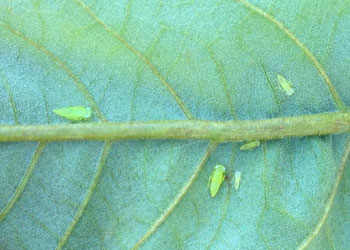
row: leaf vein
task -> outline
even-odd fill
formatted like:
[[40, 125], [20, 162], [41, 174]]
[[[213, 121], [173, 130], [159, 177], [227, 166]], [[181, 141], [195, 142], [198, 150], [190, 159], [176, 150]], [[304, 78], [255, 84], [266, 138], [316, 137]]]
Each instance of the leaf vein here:
[[165, 221], [170, 215], [188, 192], [198, 176], [201, 171], [205, 165], [207, 161], [211, 155], [215, 150], [219, 143], [215, 142], [211, 142], [208, 146], [208, 147], [198, 166], [196, 168], [189, 180], [188, 180], [179, 192], [175, 198], [164, 211], [158, 219], [153, 223], [149, 229], [135, 244], [132, 248], [133, 249], [137, 249], [143, 245], [147, 239], [149, 239], [155, 232]]
[[66, 230], [64, 234], [60, 239], [56, 248], [56, 250], [58, 250], [62, 249], [67, 242], [73, 231], [80, 220], [92, 196], [92, 195], [96, 188], [103, 170], [108, 155], [111, 147], [112, 143], [111, 141], [106, 141], [103, 148], [102, 153], [97, 166], [95, 174], [87, 191], [85, 196], [80, 205], [71, 223]]
[[107, 120], [102, 113], [96, 102], [93, 97], [84, 84], [77, 75], [75, 75], [71, 69], [60, 59], [54, 54], [42, 45], [27, 37], [23, 34], [12, 27], [2, 22], [0, 22], [0, 26], [9, 31], [37, 49], [41, 51], [46, 55], [53, 61], [64, 71], [71, 77], [79, 91], [80, 91], [89, 103], [97, 115], [100, 120], [105, 121]]
[[38, 160], [44, 149], [46, 145], [46, 142], [40, 142], [37, 147], [35, 152], [29, 165], [22, 179], [9, 202], [5, 205], [4, 209], [0, 212], [0, 222], [2, 222], [14, 206], [20, 197], [28, 183], [28, 182], [32, 175], [37, 164]]
[[15, 103], [13, 94], [8, 82], [8, 79], [6, 77], [4, 72], [2, 68], [0, 68], [0, 70], [3, 81], [2, 81], [5, 88], [8, 94], [11, 107], [11, 108], [13, 112], [14, 120], [16, 124], [19, 124], [19, 120], [17, 111]]
[[345, 149], [341, 160], [340, 166], [335, 179], [334, 185], [332, 189], [329, 197], [324, 209], [323, 215], [320, 218], [318, 222], [315, 226], [314, 230], [310, 232], [300, 245], [299, 245], [297, 249], [299, 250], [303, 250], [307, 248], [318, 234], [325, 223], [330, 213], [333, 202], [338, 189], [339, 183], [341, 182], [350, 153], [350, 139], [348, 139], [346, 143]]
[[132, 3], [133, 5], [133, 0], [128, 0], [127, 4], [126, 5], [126, 9], [124, 19], [122, 23], [121, 27], [119, 31], [119, 34], [123, 35], [122, 34], [124, 33], [130, 18]]
[[235, 118], [235, 111], [230, 92], [228, 88], [228, 85], [226, 75], [221, 62], [218, 59], [215, 54], [210, 47], [207, 47], [206, 49], [210, 57], [213, 61], [215, 65], [220, 78], [221, 82], [223, 86], [227, 101], [227, 102], [229, 105], [229, 107], [232, 118]]
[[267, 147], [266, 143], [267, 142], [263, 143], [263, 167], [261, 175], [261, 180], [263, 191], [263, 207], [261, 212], [258, 218], [257, 225], [257, 230], [259, 235], [262, 239], [266, 249], [270, 249], [270, 247], [266, 238], [261, 229], [264, 217], [269, 205], [267, 199], [268, 201], [267, 192], [267, 188], [268, 184], [266, 178], [267, 173], [269, 164], [267, 158]]
[[193, 115], [188, 108], [184, 103], [180, 97], [157, 68], [139, 51], [128, 42], [118, 33], [96, 16], [92, 11], [86, 4], [79, 0], [73, 0], [78, 4], [79, 4], [84, 11], [89, 15], [90, 15], [95, 22], [100, 25], [108, 32], [114, 37], [118, 40], [130, 51], [144, 63], [146, 64], [153, 73], [160, 81], [164, 87], [168, 90], [175, 100], [180, 108], [188, 119], [194, 119]]

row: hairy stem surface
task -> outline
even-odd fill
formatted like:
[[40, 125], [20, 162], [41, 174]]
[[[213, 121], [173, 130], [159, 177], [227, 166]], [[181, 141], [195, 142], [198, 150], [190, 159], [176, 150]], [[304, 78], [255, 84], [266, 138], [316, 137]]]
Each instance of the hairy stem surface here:
[[65, 124], [33, 125], [0, 125], [0, 141], [48, 141], [71, 140], [119, 140], [142, 139], [165, 139], [208, 140], [220, 142], [229, 141], [256, 140], [263, 140], [276, 139], [288, 137], [296, 137], [322, 135], [350, 132], [350, 112], [338, 112], [323, 114], [307, 115], [292, 117], [275, 118], [262, 120], [226, 121], [221, 122], [217, 121], [184, 120], [164, 121], [116, 122], [104, 122]]

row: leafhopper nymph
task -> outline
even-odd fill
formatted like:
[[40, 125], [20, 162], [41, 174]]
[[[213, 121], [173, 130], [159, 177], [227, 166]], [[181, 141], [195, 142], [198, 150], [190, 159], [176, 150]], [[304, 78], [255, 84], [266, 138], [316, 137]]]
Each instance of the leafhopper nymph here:
[[240, 147], [240, 150], [244, 151], [249, 150], [251, 150], [259, 146], [260, 146], [260, 141], [254, 140], [256, 141], [251, 141], [244, 144]]
[[240, 171], [236, 171], [234, 175], [234, 186], [235, 190], [238, 190], [240, 186], [241, 178], [242, 173]]
[[294, 92], [294, 88], [293, 88], [291, 83], [283, 76], [279, 74], [277, 76], [278, 81], [280, 85], [280, 86], [287, 96], [291, 96]]

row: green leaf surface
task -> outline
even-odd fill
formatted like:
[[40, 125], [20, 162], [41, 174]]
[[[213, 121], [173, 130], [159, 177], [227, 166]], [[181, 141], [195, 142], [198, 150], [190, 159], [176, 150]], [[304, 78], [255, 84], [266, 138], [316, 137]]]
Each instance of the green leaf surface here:
[[[112, 0], [97, 1], [89, 0], [0, 0], [0, 124], [34, 125], [66, 123], [51, 111], [60, 107], [78, 106], [91, 107], [93, 121], [136, 121], [193, 119], [223, 121], [230, 120], [253, 120], [341, 111], [350, 104], [350, 1], [338, 0], [257, 1], [233, 0], [194, 1]], [[346, 160], [350, 149], [346, 134], [325, 136], [281, 139], [262, 142], [262, 146], [250, 151], [239, 151], [242, 142], [216, 144], [205, 141], [181, 140], [130, 140], [110, 142], [90, 141], [0, 143], [0, 249], [128, 249], [139, 246], [143, 249], [302, 249], [350, 249], [350, 171]], [[225, 165], [227, 178], [214, 198], [210, 196], [207, 185], [211, 171], [216, 164]], [[292, 83], [295, 93], [289, 97], [278, 87], [277, 74], [282, 75]], [[242, 178], [239, 190], [235, 191], [231, 182], [234, 171], [242, 171]]]

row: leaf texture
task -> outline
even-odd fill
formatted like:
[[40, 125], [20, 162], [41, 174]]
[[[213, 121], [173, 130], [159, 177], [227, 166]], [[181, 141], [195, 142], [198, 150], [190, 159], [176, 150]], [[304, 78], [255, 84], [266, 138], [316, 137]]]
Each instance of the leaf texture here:
[[[78, 106], [91, 107], [94, 122], [198, 119], [203, 120], [251, 120], [319, 113], [342, 111], [350, 104], [350, 90], [348, 80], [350, 76], [350, 1], [333, 0], [261, 1], [231, 0], [203, 1], [180, 0], [176, 1], [130, 0], [117, 1], [67, 0], [60, 1], [24, 0], [0, 0], [0, 124], [34, 125], [65, 123], [51, 111], [60, 107]], [[350, 171], [346, 160], [350, 149], [346, 134], [317, 137], [292, 138], [262, 142], [260, 147], [250, 151], [239, 151], [240, 143], [222, 143], [218, 145], [207, 141], [175, 140], [161, 140], [34, 142], [0, 143], [0, 249], [144, 249], [298, 249], [349, 249], [350, 225]], [[225, 165], [227, 178], [213, 199], [208, 192], [207, 181], [215, 164]], [[279, 87], [277, 79], [279, 73], [293, 84], [294, 94], [288, 97]], [[231, 182], [234, 171], [242, 171], [242, 177], [239, 190], [235, 191]]]

